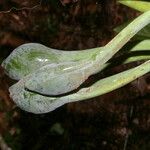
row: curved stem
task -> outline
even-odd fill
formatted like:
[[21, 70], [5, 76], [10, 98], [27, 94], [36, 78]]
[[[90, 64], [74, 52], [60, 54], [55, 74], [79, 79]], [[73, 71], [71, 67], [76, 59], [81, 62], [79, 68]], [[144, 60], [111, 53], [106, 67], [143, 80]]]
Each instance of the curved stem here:
[[99, 69], [97, 70], [101, 70], [101, 65], [105, 63], [117, 52], [131, 39], [134, 35], [144, 27], [150, 23], [150, 11], [144, 13], [138, 17], [126, 27], [115, 37], [105, 46], [103, 50], [101, 50], [96, 59], [98, 64], [99, 64]]
[[86, 66], [83, 70], [84, 73], [85, 71], [86, 76], [89, 76], [98, 72], [102, 70], [105, 67], [103, 67], [108, 60], [113, 57], [113, 55], [119, 51], [132, 37], [144, 27], [150, 23], [150, 11], [147, 11], [138, 17], [133, 21], [126, 27], [117, 35], [105, 46], [98, 51], [97, 55], [94, 55], [95, 58], [94, 59], [90, 65]]

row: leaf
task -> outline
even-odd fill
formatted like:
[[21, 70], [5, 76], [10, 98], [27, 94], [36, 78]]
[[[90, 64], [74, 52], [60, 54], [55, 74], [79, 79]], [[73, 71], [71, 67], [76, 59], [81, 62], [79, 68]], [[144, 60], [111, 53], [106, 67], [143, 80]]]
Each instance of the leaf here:
[[130, 49], [127, 49], [126, 46], [123, 50], [125, 51], [122, 51], [121, 55], [120, 55], [117, 57], [113, 59], [108, 63], [111, 63], [106, 65], [106, 66], [110, 65], [113, 66], [113, 63], [117, 61], [118, 64], [119, 62], [120, 61], [125, 64], [128, 63], [132, 62], [137, 61], [143, 60], [150, 59], [150, 40], [144, 40], [135, 45]]
[[120, 3], [132, 8], [142, 12], [145, 12], [150, 10], [150, 2], [143, 1], [129, 0], [120, 0], [122, 1], [117, 1]]
[[148, 40], [144, 40], [135, 45], [130, 51], [141, 51], [146, 50], [144, 51], [150, 50], [150, 39], [146, 39]]
[[27, 43], [29, 44], [24, 44], [15, 49], [3, 62], [2, 65], [5, 70], [7, 75], [12, 78], [16, 80], [18, 80], [31, 73], [43, 66], [49, 64], [56, 64], [66, 62], [75, 62], [80, 61], [87, 60], [98, 51], [102, 48], [98, 48], [88, 50], [76, 51], [63, 51], [50, 48], [47, 47], [41, 44], [35, 43]]
[[139, 77], [149, 72], [150, 72], [150, 60], [134, 68], [117, 74], [103, 79], [97, 82], [91, 86], [89, 87], [80, 89], [78, 92], [66, 96], [56, 97], [51, 97], [42, 95], [29, 91], [25, 90], [25, 85], [24, 80], [21, 80], [16, 84], [9, 88], [10, 94], [10, 95], [16, 104], [21, 108], [26, 111], [31, 112], [36, 114], [45, 113], [52, 111], [61, 106], [67, 103], [72, 102], [89, 99], [109, 92], [121, 87], [125, 85]]
[[35, 91], [42, 94], [49, 95], [58, 95], [66, 93], [78, 88], [89, 76], [91, 72], [92, 67], [90, 66], [94, 63], [91, 61], [87, 61], [89, 62], [70, 63], [67, 63], [55, 65], [47, 65], [35, 71], [34, 73], [30, 74], [24, 78], [20, 79], [23, 80], [25, 80], [25, 87], [30, 90], [33, 91]]
[[130, 49], [131, 45], [131, 44], [126, 46], [121, 50], [121, 54], [120, 55], [116, 57], [111, 59], [110, 61], [103, 65], [103, 70], [106, 69], [108, 69], [118, 65], [125, 64], [137, 61], [148, 60], [150, 59], [150, 40], [144, 40], [136, 44], [131, 48]]

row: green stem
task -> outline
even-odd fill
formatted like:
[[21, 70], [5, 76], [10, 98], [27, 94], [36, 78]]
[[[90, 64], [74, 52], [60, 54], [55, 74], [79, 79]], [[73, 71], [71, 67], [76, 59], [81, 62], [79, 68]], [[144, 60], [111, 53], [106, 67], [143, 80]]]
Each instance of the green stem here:
[[107, 62], [111, 57], [112, 59], [112, 56], [122, 48], [132, 37], [144, 27], [150, 23], [150, 11], [144, 13], [138, 17], [126, 27], [115, 37], [105, 46], [103, 50], [100, 51], [96, 58], [96, 63], [97, 61], [96, 65], [100, 64], [99, 65], [98, 71], [102, 70], [101, 69], [101, 66]]
[[150, 23], [150, 11], [147, 11], [138, 17], [133, 21], [126, 27], [117, 35], [105, 46], [99, 50], [99, 51], [95, 57], [95, 59], [90, 65], [85, 68], [84, 72], [89, 76], [98, 72], [102, 70], [104, 65], [109, 59], [113, 57], [113, 55], [119, 51], [132, 37], [144, 27]]
[[[100, 80], [91, 86], [90, 87], [81, 89], [81, 90], [73, 95], [71, 95], [70, 96], [73, 96], [74, 99], [76, 99], [76, 101], [81, 100], [83, 100], [95, 97], [109, 92], [124, 86], [125, 85], [136, 79], [145, 74], [149, 72], [150, 70], [150, 60], [149, 60], [144, 63], [134, 68], [114, 75]], [[69, 97], [69, 94], [68, 96]]]

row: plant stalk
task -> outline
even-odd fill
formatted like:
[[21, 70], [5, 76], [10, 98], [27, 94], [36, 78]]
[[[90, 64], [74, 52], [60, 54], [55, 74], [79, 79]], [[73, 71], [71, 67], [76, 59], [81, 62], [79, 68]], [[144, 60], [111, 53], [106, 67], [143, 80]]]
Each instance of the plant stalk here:
[[100, 68], [102, 63], [103, 64], [107, 62], [111, 57], [112, 59], [112, 56], [122, 48], [132, 37], [144, 27], [150, 23], [150, 11], [148, 11], [144, 13], [138, 17], [133, 21], [126, 27], [117, 35], [106, 45], [104, 49], [100, 51], [97, 57], [97, 63], [98, 61]]

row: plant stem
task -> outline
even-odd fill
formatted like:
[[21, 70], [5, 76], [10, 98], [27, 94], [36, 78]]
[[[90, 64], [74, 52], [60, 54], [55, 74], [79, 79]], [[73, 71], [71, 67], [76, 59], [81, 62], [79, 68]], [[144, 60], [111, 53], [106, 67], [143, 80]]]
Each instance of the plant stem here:
[[[104, 52], [105, 58], [104, 62], [106, 62], [117, 52], [129, 41], [132, 37], [144, 27], [150, 23], [150, 11], [148, 11], [144, 13], [138, 17], [133, 21], [126, 27], [115, 37], [106, 45], [103, 54]], [[101, 50], [98, 58], [101, 57], [102, 52]], [[101, 61], [100, 59], [99, 61]]]
[[131, 38], [144, 27], [150, 23], [150, 11], [147, 11], [138, 17], [133, 21], [126, 27], [117, 35], [105, 46], [99, 50], [99, 51], [95, 57], [95, 59], [90, 65], [85, 68], [84, 72], [90, 76], [91, 75], [96, 73], [100, 71], [104, 68], [104, 64], [111, 58], [112, 58], [114, 54], [118, 52]]

